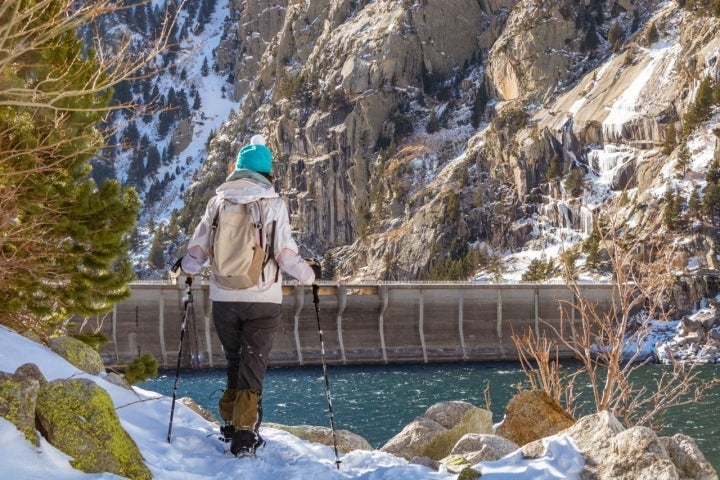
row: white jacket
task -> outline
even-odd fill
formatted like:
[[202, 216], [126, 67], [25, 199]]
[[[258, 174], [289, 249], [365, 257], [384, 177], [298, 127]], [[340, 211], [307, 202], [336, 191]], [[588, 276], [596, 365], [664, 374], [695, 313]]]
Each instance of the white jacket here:
[[210, 300], [218, 301], [273, 303], [282, 303], [282, 277], [278, 271], [278, 266], [284, 272], [307, 284], [314, 282], [315, 277], [312, 269], [298, 253], [298, 247], [292, 236], [287, 207], [284, 201], [264, 178], [248, 177], [225, 182], [216, 191], [216, 195], [209, 200], [205, 212], [188, 245], [187, 252], [182, 260], [182, 270], [190, 274], [197, 274], [209, 258], [208, 251], [210, 246], [212, 225], [218, 209], [225, 198], [230, 199], [237, 203], [246, 203], [264, 199], [260, 202], [262, 223], [268, 227], [264, 229], [265, 241], [270, 241], [272, 230], [272, 222], [276, 220], [274, 238], [274, 260], [269, 260], [263, 272], [263, 278], [258, 285], [242, 290], [225, 289], [216, 284], [210, 277]]

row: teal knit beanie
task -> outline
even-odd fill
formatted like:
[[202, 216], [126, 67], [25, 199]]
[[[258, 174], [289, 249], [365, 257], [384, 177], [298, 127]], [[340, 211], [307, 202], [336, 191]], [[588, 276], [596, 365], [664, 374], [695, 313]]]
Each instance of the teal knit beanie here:
[[236, 169], [246, 169], [261, 173], [270, 174], [272, 169], [272, 154], [268, 148], [264, 145], [264, 140], [261, 136], [262, 143], [254, 136], [251, 140], [251, 144], [242, 148], [238, 155], [236, 165]]

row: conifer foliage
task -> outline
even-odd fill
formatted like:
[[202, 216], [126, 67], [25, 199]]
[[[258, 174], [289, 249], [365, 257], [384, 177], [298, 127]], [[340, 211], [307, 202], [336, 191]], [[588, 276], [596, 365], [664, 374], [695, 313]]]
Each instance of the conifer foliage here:
[[89, 315], [109, 310], [114, 302], [126, 297], [129, 293], [127, 283], [134, 277], [127, 256], [127, 235], [135, 223], [139, 206], [138, 197], [132, 189], [123, 189], [117, 181], [107, 181], [98, 187], [90, 178], [90, 162], [104, 143], [97, 127], [110, 110], [112, 88], [138, 71], [148, 58], [126, 60], [122, 55], [116, 63], [108, 64], [110, 56], [98, 53], [99, 45], [87, 46], [78, 37], [78, 28], [118, 7], [109, 1], [39, 0], [5, 0], [0, 6], [0, 323], [18, 329], [47, 334], [73, 314]]

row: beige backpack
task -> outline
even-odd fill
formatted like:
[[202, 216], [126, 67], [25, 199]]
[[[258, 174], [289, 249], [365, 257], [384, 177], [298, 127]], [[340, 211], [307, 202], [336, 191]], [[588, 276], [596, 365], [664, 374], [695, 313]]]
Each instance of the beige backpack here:
[[266, 264], [274, 256], [273, 251], [275, 221], [271, 223], [270, 241], [267, 240], [267, 233], [261, 217], [262, 208], [259, 201], [243, 204], [224, 199], [217, 212], [214, 220], [211, 246], [209, 250], [210, 262], [212, 269], [212, 278], [218, 286], [228, 289], [245, 289], [259, 284]]

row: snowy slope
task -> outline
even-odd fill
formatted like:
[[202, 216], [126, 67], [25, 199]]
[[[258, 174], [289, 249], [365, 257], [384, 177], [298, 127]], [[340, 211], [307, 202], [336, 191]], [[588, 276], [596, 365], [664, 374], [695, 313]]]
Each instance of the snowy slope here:
[[[31, 362], [37, 365], [48, 380], [73, 377], [90, 378], [111, 395], [123, 426], [137, 444], [154, 478], [163, 480], [242, 479], [252, 480], [303, 479], [347, 479], [384, 480], [455, 479], [457, 475], [447, 472], [436, 472], [426, 467], [408, 464], [405, 460], [379, 451], [356, 451], [341, 456], [341, 469], [336, 468], [333, 448], [302, 440], [284, 431], [268, 428], [261, 429], [267, 444], [255, 459], [247, 458], [238, 459], [223, 451], [225, 444], [217, 439], [217, 426], [205, 420], [184, 405], [176, 403], [172, 432], [172, 443], [167, 443], [167, 436], [171, 398], [136, 388], [132, 391], [113, 385], [102, 378], [81, 372], [45, 347], [28, 340], [5, 327], [0, 327], [0, 371], [13, 372], [22, 364]], [[0, 418], [0, 441], [4, 447], [0, 462], [1, 478], [31, 480], [61, 480], [114, 479], [119, 477], [109, 474], [86, 474], [72, 468], [68, 462], [68, 457], [42, 439], [39, 449], [32, 446], [10, 422]], [[547, 456], [527, 462], [516, 454], [496, 462], [486, 462], [484, 479], [524, 478], [531, 479], [579, 479], [579, 470], [583, 468], [582, 457], [574, 449], [569, 439], [561, 437], [550, 443]]]

